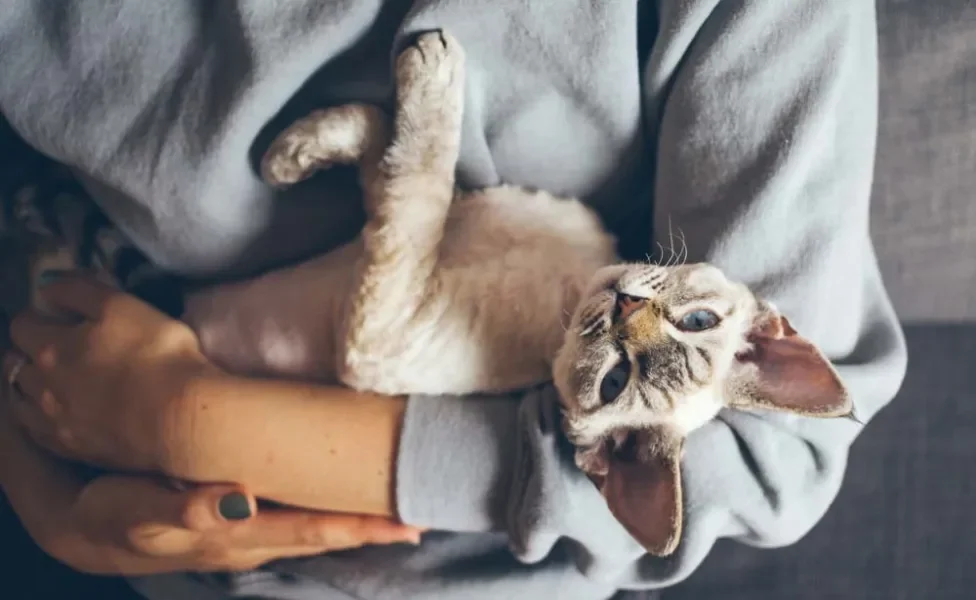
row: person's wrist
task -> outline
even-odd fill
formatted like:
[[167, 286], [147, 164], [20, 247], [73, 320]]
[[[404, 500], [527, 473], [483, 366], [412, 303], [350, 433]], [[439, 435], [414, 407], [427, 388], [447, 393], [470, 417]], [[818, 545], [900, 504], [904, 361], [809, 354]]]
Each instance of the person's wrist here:
[[215, 390], [229, 375], [207, 361], [189, 361], [174, 379], [179, 382], [173, 394], [176, 398], [170, 403], [162, 438], [158, 467], [161, 472], [172, 477], [200, 481], [210, 480], [215, 474], [210, 466], [207, 458], [215, 432], [211, 431], [213, 423], [207, 414], [223, 397]]

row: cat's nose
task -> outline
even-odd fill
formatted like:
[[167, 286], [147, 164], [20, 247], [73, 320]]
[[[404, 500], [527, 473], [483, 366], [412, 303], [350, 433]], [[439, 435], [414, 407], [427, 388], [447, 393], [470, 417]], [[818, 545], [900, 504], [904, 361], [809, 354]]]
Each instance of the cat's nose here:
[[616, 302], [616, 309], [615, 320], [619, 322], [626, 321], [630, 316], [644, 307], [648, 303], [646, 299], [624, 294], [619, 292]]

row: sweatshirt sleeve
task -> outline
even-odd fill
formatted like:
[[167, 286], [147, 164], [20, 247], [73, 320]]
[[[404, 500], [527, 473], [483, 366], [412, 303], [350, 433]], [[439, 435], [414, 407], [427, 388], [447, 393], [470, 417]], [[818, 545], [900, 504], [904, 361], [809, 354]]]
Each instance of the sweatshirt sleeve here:
[[[737, 2], [663, 0], [657, 4], [658, 37], [644, 67], [645, 114], [656, 153], [655, 228], [657, 241], [684, 240], [690, 261], [708, 260], [764, 295], [833, 361], [852, 394], [859, 419], [867, 423], [896, 394], [905, 372], [906, 352], [902, 334], [883, 286], [869, 234], [868, 218], [877, 124], [877, 60], [874, 3], [764, 0]], [[700, 564], [718, 538], [732, 538], [754, 546], [774, 547], [794, 543], [821, 518], [839, 491], [850, 445], [862, 427], [851, 421], [727, 411], [689, 437], [683, 461], [685, 527], [678, 551], [664, 560], [647, 555], [613, 519], [597, 491], [573, 466], [571, 455], [558, 434], [558, 411], [553, 390], [545, 387], [518, 398], [414, 398], [409, 403], [401, 442], [397, 492], [401, 515], [407, 522], [454, 531], [507, 531], [513, 551], [525, 562], [541, 560], [562, 540], [581, 572], [623, 588], [663, 587], [685, 578]]]

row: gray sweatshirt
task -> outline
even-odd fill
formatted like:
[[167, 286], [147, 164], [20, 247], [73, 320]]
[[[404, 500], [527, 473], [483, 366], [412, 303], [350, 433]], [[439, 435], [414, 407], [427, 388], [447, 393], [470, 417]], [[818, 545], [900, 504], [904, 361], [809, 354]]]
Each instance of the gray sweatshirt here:
[[[523, 0], [338, 1], [194, 0], [49, 3], [38, 0], [4, 0], [0, 22], [0, 110], [34, 147], [78, 169], [105, 210], [156, 262], [190, 276], [217, 277], [261, 270], [321, 251], [356, 233], [361, 211], [348, 172], [331, 174], [279, 195], [260, 183], [252, 165], [275, 128], [313, 107], [352, 100], [388, 101], [392, 42], [411, 32], [437, 27], [449, 28], [465, 46], [470, 64], [459, 180], [470, 187], [510, 182], [586, 197], [624, 238], [627, 253], [643, 253], [653, 228], [660, 243], [680, 230], [693, 260], [709, 260], [767, 296], [834, 361], [853, 394], [858, 416], [866, 422], [894, 396], [906, 366], [903, 340], [880, 278], [869, 235], [868, 206], [876, 139], [877, 69], [874, 2], [806, 0], [623, 0], [542, 2]], [[861, 428], [853, 422], [726, 412], [690, 437], [683, 463], [686, 527], [676, 556], [652, 558], [615, 522], [595, 488], [576, 469], [559, 436], [554, 392], [544, 387], [511, 397], [414, 398], [409, 401], [396, 474], [398, 508], [406, 522], [433, 528], [421, 547], [373, 548], [275, 564], [267, 570], [226, 577], [159, 576], [132, 581], [136, 588], [152, 599], [221, 598], [231, 595], [305, 599], [604, 599], [620, 588], [664, 588], [690, 575], [720, 537], [767, 548], [793, 543], [827, 511], [841, 484], [849, 447]]]

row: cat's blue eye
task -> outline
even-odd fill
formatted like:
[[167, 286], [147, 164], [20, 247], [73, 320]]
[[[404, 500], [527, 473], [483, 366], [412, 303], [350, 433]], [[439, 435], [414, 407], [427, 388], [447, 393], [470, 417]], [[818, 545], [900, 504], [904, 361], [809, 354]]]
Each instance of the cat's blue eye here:
[[685, 314], [677, 323], [678, 328], [684, 331], [693, 332], [698, 332], [708, 330], [713, 328], [719, 324], [720, 318], [712, 311], [705, 309], [699, 309]]
[[628, 362], [621, 362], [609, 371], [603, 378], [601, 382], [599, 391], [601, 400], [604, 404], [608, 404], [617, 399], [627, 384], [630, 376], [630, 368]]

